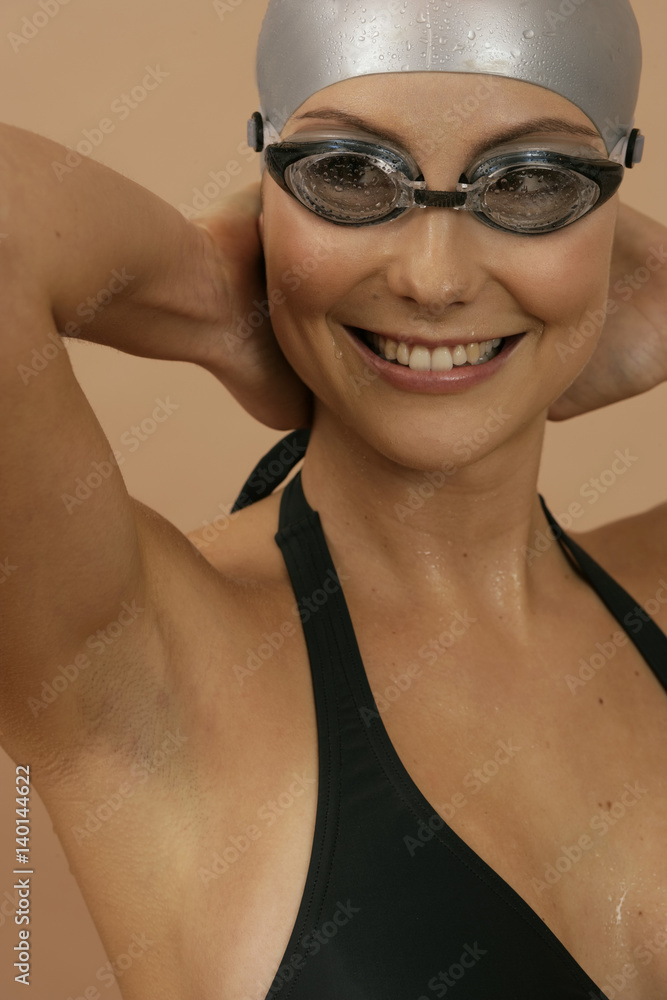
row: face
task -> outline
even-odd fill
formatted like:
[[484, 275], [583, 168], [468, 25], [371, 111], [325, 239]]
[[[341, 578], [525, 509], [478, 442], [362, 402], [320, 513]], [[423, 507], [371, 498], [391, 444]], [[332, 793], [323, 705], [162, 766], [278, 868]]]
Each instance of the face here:
[[[262, 185], [263, 208], [262, 231], [269, 294], [277, 299], [271, 316], [278, 341], [290, 364], [314, 393], [319, 411], [350, 429], [382, 455], [409, 467], [428, 469], [450, 459], [461, 465], [460, 441], [491, 425], [493, 433], [477, 435], [472, 461], [531, 432], [540, 441], [547, 410], [583, 369], [599, 340], [606, 301], [618, 198], [560, 231], [528, 236], [488, 228], [470, 212], [417, 207], [388, 223], [358, 228], [338, 226], [312, 213], [279, 187], [265, 170]], [[368, 138], [381, 142], [378, 132], [390, 131], [418, 163], [429, 190], [452, 191], [481, 149], [497, 148], [499, 133], [544, 116], [594, 131], [589, 119], [571, 103], [548, 90], [522, 82], [484, 75], [436, 73], [377, 74], [340, 82], [310, 97], [287, 122], [281, 138], [346, 126], [311, 114], [326, 108], [361, 116], [368, 124]], [[401, 383], [396, 366], [375, 356], [353, 330], [381, 334], [412, 349], [462, 346], [509, 337], [496, 361], [471, 368], [456, 368], [448, 377]], [[572, 153], [608, 158], [602, 137], [570, 136], [544, 128], [526, 135], [571, 144]], [[583, 346], [567, 350], [571, 336], [583, 327]], [[489, 423], [491, 410], [501, 418]]]

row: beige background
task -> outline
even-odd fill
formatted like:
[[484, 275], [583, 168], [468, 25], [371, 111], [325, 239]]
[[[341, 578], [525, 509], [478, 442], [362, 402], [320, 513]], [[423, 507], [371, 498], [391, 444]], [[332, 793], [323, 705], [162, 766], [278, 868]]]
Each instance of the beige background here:
[[[244, 165], [225, 190], [233, 191], [260, 177], [256, 160], [240, 154], [247, 118], [258, 107], [254, 78], [254, 48], [267, 0], [232, 0], [217, 7], [207, 0], [68, 0], [30, 42], [14, 53], [8, 33], [21, 31], [22, 18], [39, 10], [38, 0], [3, 0], [0, 12], [0, 120], [27, 128], [72, 147], [105, 116], [117, 124], [93, 155], [98, 159], [150, 189], [175, 206], [192, 205], [195, 192], [233, 160]], [[209, 374], [193, 366], [136, 359], [104, 348], [77, 343], [71, 347], [75, 369], [112, 445], [125, 453], [124, 474], [130, 492], [188, 531], [231, 505], [257, 458], [281, 436], [251, 419]], [[116, 986], [108, 990], [95, 977], [106, 958], [48, 818], [36, 795], [32, 803], [33, 918], [31, 938], [34, 946], [31, 991], [13, 984], [13, 946], [17, 939], [12, 910], [14, 762], [0, 754], [0, 995], [9, 1000], [28, 995], [34, 1000], [75, 1000], [95, 983], [106, 1000], [120, 1000]], [[549, 429], [540, 487], [555, 515], [578, 498], [581, 485], [609, 466], [616, 448], [630, 448], [640, 461], [575, 525], [580, 532], [664, 501], [666, 490], [664, 435], [667, 389], [666, 385], [640, 398]], [[664, 165], [667, 160], [667, 137], [664, 126], [664, 39], [667, 34], [667, 8], [654, 0], [634, 0], [645, 48], [645, 70], [637, 120], [648, 137], [645, 164], [625, 177], [624, 199], [667, 224]], [[120, 442], [124, 432], [151, 413], [156, 398], [168, 396], [180, 407], [133, 455]], [[123, 121], [109, 111], [114, 100], [140, 83], [147, 66], [158, 66], [170, 76]]]

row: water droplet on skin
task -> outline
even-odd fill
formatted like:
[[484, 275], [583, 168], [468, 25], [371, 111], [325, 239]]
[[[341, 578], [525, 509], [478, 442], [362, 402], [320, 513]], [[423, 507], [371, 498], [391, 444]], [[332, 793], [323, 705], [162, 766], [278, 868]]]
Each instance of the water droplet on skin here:
[[523, 37], [527, 39], [531, 39], [535, 37], [535, 32], [532, 30], [528, 29], [523, 32]]
[[330, 331], [331, 342], [335, 358], [338, 360], [342, 359], [342, 352], [337, 343], [332, 333]]
[[475, 31], [472, 30], [468, 32], [468, 37], [470, 40], [474, 40], [476, 38], [476, 34]]

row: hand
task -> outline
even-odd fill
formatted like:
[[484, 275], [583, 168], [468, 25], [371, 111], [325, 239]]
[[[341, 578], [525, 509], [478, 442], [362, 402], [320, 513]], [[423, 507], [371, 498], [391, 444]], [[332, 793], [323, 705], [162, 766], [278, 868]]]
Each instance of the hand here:
[[625, 205], [620, 205], [610, 273], [610, 296], [620, 307], [607, 317], [598, 345], [588, 364], [568, 390], [551, 406], [548, 415], [554, 421], [564, 420], [645, 392], [667, 380], [667, 227]]
[[[256, 182], [216, 204], [193, 223], [209, 236], [213, 252], [213, 279], [221, 288], [221, 320], [208, 335], [204, 355], [198, 362], [219, 379], [250, 414], [269, 427], [281, 430], [310, 426], [312, 414], [312, 393], [290, 366], [276, 340], [268, 314], [265, 267], [258, 223], [261, 212], [260, 183]], [[254, 325], [261, 315], [261, 323]]]

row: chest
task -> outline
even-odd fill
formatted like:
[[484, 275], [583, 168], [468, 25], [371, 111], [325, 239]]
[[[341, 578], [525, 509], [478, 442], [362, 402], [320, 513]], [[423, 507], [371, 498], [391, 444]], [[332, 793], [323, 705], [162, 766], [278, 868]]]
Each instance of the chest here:
[[[629, 642], [609, 648], [615, 630], [605, 614], [565, 634], [555, 623], [545, 625], [543, 641], [529, 648], [503, 643], [486, 628], [476, 633], [464, 610], [436, 630], [396, 625], [392, 630], [375, 615], [356, 616], [355, 628], [367, 679], [397, 760], [436, 812], [467, 845], [522, 898], [588, 974], [611, 997], [623, 977], [627, 1000], [657, 1000], [667, 976], [667, 788], [664, 763], [667, 756], [667, 696], [636, 650]], [[299, 632], [283, 651], [274, 653], [272, 667], [252, 673], [255, 688], [236, 719], [245, 738], [243, 760], [238, 760], [241, 795], [233, 812], [260, 827], [263, 840], [238, 865], [239, 887], [232, 906], [249, 927], [262, 927], [265, 997], [298, 912], [309, 867], [317, 799], [317, 733], [308, 652]], [[261, 770], [267, 783], [249, 799], [250, 775]], [[248, 746], [266, 746], [266, 732], [272, 733], [271, 754], [248, 755]], [[598, 643], [608, 650], [603, 667], [591, 658]]]

